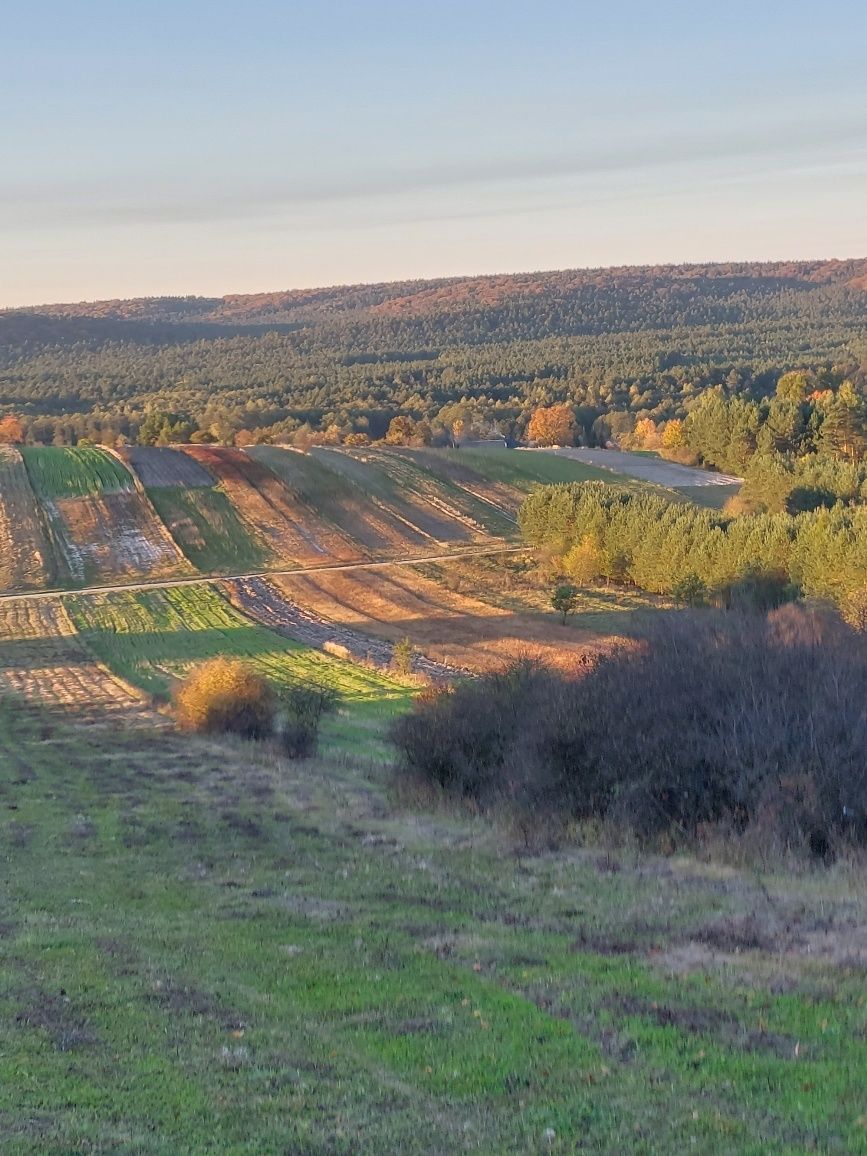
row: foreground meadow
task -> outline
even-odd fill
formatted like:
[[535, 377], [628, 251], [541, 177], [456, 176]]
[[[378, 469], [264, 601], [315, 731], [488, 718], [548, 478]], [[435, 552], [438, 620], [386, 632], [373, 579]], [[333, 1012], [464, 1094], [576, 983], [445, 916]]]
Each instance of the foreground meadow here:
[[3, 1153], [116, 1152], [134, 1153], [631, 1152], [867, 1152], [867, 918], [862, 876], [854, 866], [803, 875], [712, 867], [686, 858], [659, 859], [622, 850], [530, 853], [490, 824], [397, 801], [388, 769], [329, 746], [315, 762], [289, 764], [262, 747], [152, 732], [92, 729], [6, 701], [0, 705], [0, 829], [5, 885], [0, 902], [0, 1129]]

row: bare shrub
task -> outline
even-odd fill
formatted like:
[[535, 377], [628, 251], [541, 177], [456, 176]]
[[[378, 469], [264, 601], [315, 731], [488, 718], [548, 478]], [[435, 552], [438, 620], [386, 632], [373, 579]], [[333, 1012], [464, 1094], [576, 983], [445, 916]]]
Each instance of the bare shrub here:
[[273, 732], [277, 702], [276, 696], [270, 685], [253, 667], [241, 660], [219, 657], [207, 661], [196, 667], [176, 690], [174, 698], [176, 720], [183, 728], [207, 733], [230, 732], [249, 738], [265, 738]]
[[788, 847], [809, 846], [818, 856], [844, 841], [867, 842], [867, 640], [831, 614], [788, 605], [768, 615], [686, 611], [657, 617], [640, 645], [602, 657], [589, 672], [573, 680], [528, 662], [427, 699], [394, 728], [405, 769], [486, 808], [507, 802], [531, 815], [616, 822], [644, 837], [693, 836], [706, 824], [724, 824], [737, 833], [760, 824]]
[[281, 749], [291, 758], [306, 758], [315, 755], [322, 718], [337, 707], [338, 697], [334, 691], [325, 687], [296, 685], [283, 690], [280, 695], [280, 709], [277, 726]]

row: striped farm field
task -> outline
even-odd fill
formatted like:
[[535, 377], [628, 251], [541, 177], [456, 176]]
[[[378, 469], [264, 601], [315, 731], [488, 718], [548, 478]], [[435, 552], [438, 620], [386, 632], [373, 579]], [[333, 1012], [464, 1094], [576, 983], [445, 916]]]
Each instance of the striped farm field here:
[[40, 503], [56, 564], [56, 576], [62, 585], [82, 585], [95, 582], [170, 577], [190, 572], [190, 567], [158, 517], [142, 488], [136, 488], [135, 481], [122, 462], [105, 450], [94, 447], [26, 447], [22, 452], [28, 475]]
[[248, 448], [248, 454], [265, 465], [280, 478], [299, 503], [313, 509], [320, 518], [336, 527], [341, 533], [354, 539], [361, 551], [377, 557], [392, 557], [410, 549], [418, 552], [431, 543], [431, 537], [413, 522], [411, 508], [402, 502], [387, 479], [364, 478], [363, 467], [359, 478], [351, 475], [354, 462], [337, 452], [319, 448], [307, 453], [283, 447], [263, 445]]
[[409, 450], [391, 450], [371, 447], [344, 451], [347, 456], [375, 470], [388, 481], [403, 501], [412, 505], [415, 509], [438, 519], [446, 525], [441, 540], [448, 541], [457, 528], [462, 528], [472, 538], [507, 537], [515, 533], [514, 504], [510, 496], [497, 494], [492, 486], [480, 475], [471, 481], [465, 478], [458, 480], [441, 470], [432, 470], [426, 457]]
[[67, 603], [71, 619], [90, 650], [120, 677], [152, 694], [164, 696], [193, 664], [219, 655], [245, 658], [276, 684], [311, 683], [330, 687], [340, 694], [341, 710], [327, 723], [328, 740], [338, 745], [359, 745], [377, 756], [384, 750], [377, 734], [385, 722], [408, 705], [416, 690], [382, 673], [330, 656], [279, 635], [245, 617], [209, 585], [203, 584], [153, 591], [71, 596]]
[[72, 447], [24, 447], [22, 453], [33, 488], [40, 498], [50, 500], [74, 497], [81, 497], [133, 489], [133, 478], [120, 460], [99, 447]]
[[99, 664], [84, 646], [59, 597], [34, 600], [12, 599], [0, 601], [0, 698], [7, 696], [33, 704], [75, 711], [78, 718], [88, 720], [119, 712], [145, 718], [144, 698], [129, 685]]
[[46, 585], [53, 575], [53, 559], [37, 501], [32, 489], [20, 451], [10, 446], [0, 446], [0, 590], [32, 589]]

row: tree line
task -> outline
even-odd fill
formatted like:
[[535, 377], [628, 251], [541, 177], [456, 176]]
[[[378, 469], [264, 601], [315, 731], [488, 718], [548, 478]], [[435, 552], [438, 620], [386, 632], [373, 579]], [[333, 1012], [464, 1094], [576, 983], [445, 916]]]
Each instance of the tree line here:
[[541, 550], [551, 570], [585, 586], [601, 580], [630, 585], [692, 604], [710, 601], [726, 605], [742, 602], [771, 606], [798, 595], [834, 602], [853, 625], [867, 626], [867, 506], [837, 506], [796, 514], [778, 513], [732, 516], [653, 494], [596, 482], [540, 487], [525, 499], [518, 516], [525, 541]]

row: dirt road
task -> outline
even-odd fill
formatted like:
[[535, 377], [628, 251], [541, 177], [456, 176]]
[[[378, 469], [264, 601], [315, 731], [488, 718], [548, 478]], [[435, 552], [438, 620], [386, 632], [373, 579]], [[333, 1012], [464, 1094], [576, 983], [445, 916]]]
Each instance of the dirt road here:
[[661, 459], [618, 450], [571, 447], [553, 447], [523, 451], [535, 453], [543, 452], [573, 459], [600, 468], [672, 489], [691, 487], [730, 486], [742, 484], [743, 479], [716, 472], [687, 466]]

